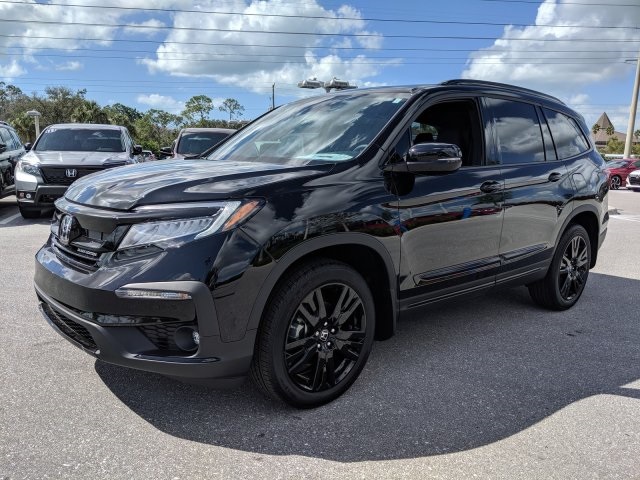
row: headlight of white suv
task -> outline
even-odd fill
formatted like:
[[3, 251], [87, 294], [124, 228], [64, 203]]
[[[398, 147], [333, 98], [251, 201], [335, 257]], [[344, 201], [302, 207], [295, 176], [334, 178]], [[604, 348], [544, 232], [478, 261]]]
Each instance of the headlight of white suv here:
[[[152, 245], [162, 248], [175, 247], [217, 233], [229, 230], [242, 222], [259, 209], [261, 203], [256, 200], [251, 200], [246, 202], [236, 201], [209, 203], [205, 205], [214, 212], [210, 215], [172, 220], [147, 222], [132, 225], [119, 246], [119, 250], [137, 247]], [[182, 205], [161, 205], [138, 208], [136, 212], [152, 212], [167, 209], [196, 208], [199, 204], [186, 204]]]

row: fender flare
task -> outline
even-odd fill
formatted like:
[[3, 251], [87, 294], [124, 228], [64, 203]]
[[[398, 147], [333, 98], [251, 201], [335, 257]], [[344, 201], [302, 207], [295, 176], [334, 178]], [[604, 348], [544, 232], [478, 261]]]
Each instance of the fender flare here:
[[368, 234], [348, 232], [317, 237], [307, 240], [293, 247], [280, 258], [263, 283], [253, 305], [247, 327], [248, 331], [258, 329], [264, 309], [273, 290], [278, 282], [289, 267], [302, 258], [323, 248], [345, 245], [359, 245], [370, 248], [377, 253], [382, 260], [387, 274], [389, 286], [392, 310], [392, 331], [395, 331], [398, 313], [397, 276], [394, 264], [388, 251], [380, 241]]

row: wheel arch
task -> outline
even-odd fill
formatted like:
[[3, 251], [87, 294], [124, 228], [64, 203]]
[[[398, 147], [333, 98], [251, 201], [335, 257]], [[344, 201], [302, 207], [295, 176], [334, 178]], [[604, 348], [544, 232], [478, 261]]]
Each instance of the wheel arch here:
[[278, 285], [288, 272], [305, 262], [317, 258], [329, 258], [348, 264], [362, 275], [370, 287], [374, 298], [376, 314], [376, 339], [381, 340], [389, 338], [394, 334], [398, 313], [397, 280], [396, 268], [387, 249], [376, 239], [368, 235], [350, 232], [318, 237], [308, 240], [292, 248], [280, 258], [262, 285], [252, 308], [247, 329], [252, 330], [259, 328], [265, 308]]
[[556, 240], [556, 245], [557, 245], [565, 231], [572, 225], [581, 225], [588, 233], [591, 246], [591, 261], [590, 268], [593, 268], [596, 264], [599, 243], [599, 235], [600, 231], [599, 224], [599, 218], [598, 211], [595, 206], [589, 205], [582, 205], [573, 210], [571, 215], [565, 221]]

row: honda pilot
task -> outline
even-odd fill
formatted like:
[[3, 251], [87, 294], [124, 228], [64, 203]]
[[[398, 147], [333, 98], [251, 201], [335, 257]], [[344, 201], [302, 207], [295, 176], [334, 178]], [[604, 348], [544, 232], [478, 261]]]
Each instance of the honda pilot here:
[[181, 379], [233, 386], [249, 375], [266, 394], [300, 408], [319, 406], [342, 395], [362, 372], [375, 341], [393, 336], [400, 313], [423, 308], [439, 300], [470, 296], [499, 286], [526, 285], [534, 303], [551, 310], [570, 309], [582, 295], [608, 228], [608, 178], [581, 116], [554, 97], [514, 86], [471, 80], [454, 80], [435, 85], [353, 90], [303, 99], [268, 112], [218, 146], [206, 159], [147, 163], [104, 171], [75, 181], [57, 202], [49, 239], [36, 255], [35, 287], [42, 312], [52, 328], [72, 343], [102, 361]]

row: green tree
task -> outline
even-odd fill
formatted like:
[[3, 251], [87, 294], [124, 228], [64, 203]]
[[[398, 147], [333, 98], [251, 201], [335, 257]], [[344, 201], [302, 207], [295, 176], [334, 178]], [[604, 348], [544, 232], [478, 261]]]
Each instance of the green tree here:
[[132, 136], [137, 136], [137, 133], [135, 129], [135, 122], [143, 116], [138, 110], [132, 107], [129, 107], [120, 103], [117, 103], [103, 107], [103, 111], [105, 112], [107, 118], [107, 122], [111, 124], [124, 126], [128, 129]]
[[244, 111], [244, 107], [235, 99], [231, 98], [228, 98], [217, 108], [221, 111], [229, 113], [229, 122], [231, 122], [234, 116], [241, 117]]
[[21, 140], [25, 143], [29, 142], [33, 143], [35, 140], [35, 125], [34, 120], [25, 113], [15, 116], [11, 119], [10, 123], [17, 132]]
[[595, 136], [601, 129], [600, 125], [596, 123], [592, 127], [592, 132], [594, 135]]
[[634, 131], [634, 136], [636, 140], [636, 141], [640, 141], [640, 129]]
[[609, 125], [606, 129], [606, 133], [609, 137], [610, 136], [614, 135], [615, 132], [613, 126]]
[[616, 137], [612, 136], [609, 139], [605, 148], [605, 153], [615, 154], [619, 154], [623, 153], [624, 149], [624, 143]]
[[98, 123], [103, 124], [109, 121], [107, 114], [103, 110], [95, 101], [85, 101], [82, 104], [77, 106], [71, 114], [71, 121], [79, 123]]
[[186, 121], [193, 126], [203, 126], [208, 118], [210, 112], [214, 109], [214, 105], [212, 99], [205, 95], [198, 95], [190, 98], [186, 103], [182, 114]]

